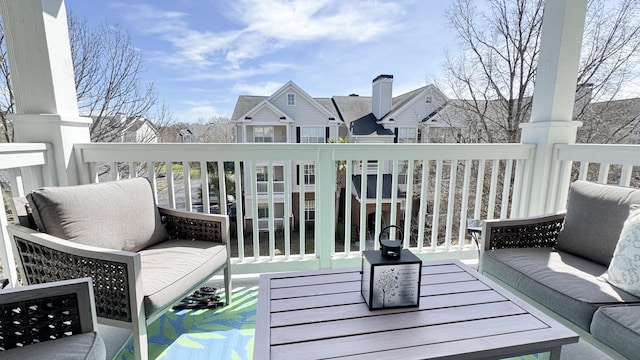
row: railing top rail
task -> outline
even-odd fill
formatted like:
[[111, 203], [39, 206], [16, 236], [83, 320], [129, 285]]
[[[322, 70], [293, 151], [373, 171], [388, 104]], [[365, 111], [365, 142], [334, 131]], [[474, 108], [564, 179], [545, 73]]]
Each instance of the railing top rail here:
[[31, 166], [46, 165], [46, 156], [45, 154], [49, 147], [48, 144], [42, 143], [11, 143], [7, 144], [0, 144], [0, 169], [6, 169]]
[[75, 144], [76, 148], [81, 151], [83, 162], [139, 161], [141, 157], [149, 161], [183, 161], [185, 152], [190, 152], [189, 161], [207, 161], [218, 158], [228, 161], [257, 160], [315, 160], [320, 158], [320, 153], [330, 152], [333, 160], [452, 160], [499, 159], [529, 159], [536, 145], [530, 144], [314, 144], [254, 143], [232, 144], [192, 143], [187, 144], [177, 143], [143, 144], [105, 144], [93, 143], [89, 144]]
[[555, 144], [558, 160], [577, 161], [596, 163], [610, 163], [624, 165], [631, 165], [640, 166], [640, 145], [597, 144]]

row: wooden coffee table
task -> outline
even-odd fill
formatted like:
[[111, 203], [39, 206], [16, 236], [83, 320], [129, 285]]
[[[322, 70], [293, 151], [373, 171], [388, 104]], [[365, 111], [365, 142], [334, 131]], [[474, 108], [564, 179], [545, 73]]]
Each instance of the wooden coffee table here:
[[259, 294], [254, 352], [254, 359], [313, 359], [328, 358], [351, 359], [468, 359], [499, 358], [536, 353], [548, 352], [551, 359], [559, 359], [562, 345], [577, 342], [579, 336], [458, 260], [423, 262], [420, 307], [369, 311], [360, 293], [360, 269], [356, 268], [260, 275]]

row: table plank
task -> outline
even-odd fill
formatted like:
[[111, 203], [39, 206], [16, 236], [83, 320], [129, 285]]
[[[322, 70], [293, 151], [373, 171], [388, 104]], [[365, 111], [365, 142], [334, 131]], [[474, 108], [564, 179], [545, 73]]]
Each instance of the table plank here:
[[[449, 308], [442, 308], [426, 310], [406, 311], [401, 313], [381, 314], [371, 316], [343, 319], [337, 316], [327, 321], [271, 328], [271, 346], [291, 343], [313, 341], [330, 338], [340, 338], [363, 334], [371, 334], [408, 329], [416, 331], [421, 328], [450, 323], [459, 323], [490, 318], [500, 318], [507, 322], [510, 316], [525, 314], [523, 309], [509, 302], [499, 302], [495, 303], [476, 304]], [[538, 328], [545, 325], [533, 317], [529, 328]]]
[[[295, 325], [328, 321], [335, 319], [345, 319], [369, 316], [370, 312], [367, 307], [362, 305], [364, 301], [359, 293], [354, 295], [358, 301], [352, 304], [343, 304], [340, 296], [332, 305], [316, 307], [317, 303], [306, 304], [299, 302], [294, 310], [277, 312], [272, 305], [271, 326], [273, 327]], [[506, 301], [504, 297], [494, 291], [484, 290], [475, 292], [460, 294], [450, 294], [431, 296], [425, 296], [421, 297], [420, 304], [415, 310], [424, 310], [486, 303]], [[400, 308], [398, 309], [385, 309], [375, 310], [378, 315], [399, 313], [406, 312], [407, 308]]]
[[[427, 344], [444, 343], [479, 337], [490, 338], [490, 336], [534, 330], [533, 324], [538, 324], [539, 328], [548, 327], [529, 314], [470, 321], [462, 323], [442, 324], [429, 327], [427, 331], [418, 331], [414, 329], [407, 329], [351, 336], [299, 343], [271, 346], [271, 358], [275, 360], [280, 359], [305, 359], [309, 360], [344, 356], [368, 352], [386, 351], [390, 348], [412, 347]], [[522, 333], [522, 342], [527, 344], [526, 334]], [[457, 352], [461, 351], [452, 346], [449, 351]]]
[[[553, 329], [546, 328], [526, 332], [529, 343], [523, 344], [522, 333], [515, 333], [492, 335], [490, 341], [496, 344], [493, 348], [487, 348], [488, 339], [484, 337], [477, 337], [446, 343], [437, 343], [405, 348], [395, 348], [383, 351], [369, 352], [353, 355], [341, 356], [334, 359], [343, 360], [377, 360], [381, 359], [408, 360], [413, 360], [417, 358], [416, 354], [422, 354], [424, 358], [444, 360], [468, 360], [506, 358], [548, 351], [554, 346], [560, 346], [570, 342], [571, 334], [562, 335]], [[456, 349], [456, 353], [451, 355], [452, 348]]]

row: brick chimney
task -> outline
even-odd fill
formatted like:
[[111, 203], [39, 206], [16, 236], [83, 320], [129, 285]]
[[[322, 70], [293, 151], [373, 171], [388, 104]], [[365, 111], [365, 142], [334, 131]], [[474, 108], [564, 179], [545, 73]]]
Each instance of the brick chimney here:
[[372, 112], [377, 119], [380, 119], [390, 111], [392, 107], [392, 91], [393, 75], [379, 75], [373, 80], [372, 91]]

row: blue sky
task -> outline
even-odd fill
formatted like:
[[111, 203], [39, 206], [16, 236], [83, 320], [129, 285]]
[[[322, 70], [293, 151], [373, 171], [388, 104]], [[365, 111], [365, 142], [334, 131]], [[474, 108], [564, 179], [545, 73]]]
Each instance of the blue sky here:
[[380, 74], [394, 74], [394, 96], [425, 85], [439, 72], [445, 46], [455, 47], [451, 31], [446, 25], [445, 9], [451, 2], [438, 0], [218, 0], [104, 1], [66, 0], [67, 10], [91, 24], [103, 23], [119, 26], [127, 31], [134, 45], [142, 54], [145, 64], [144, 80], [155, 83], [161, 100], [165, 101], [178, 121], [191, 122], [216, 116], [231, 116], [238, 95], [269, 95], [291, 79], [313, 97], [327, 97], [354, 93], [371, 96], [371, 80]]

